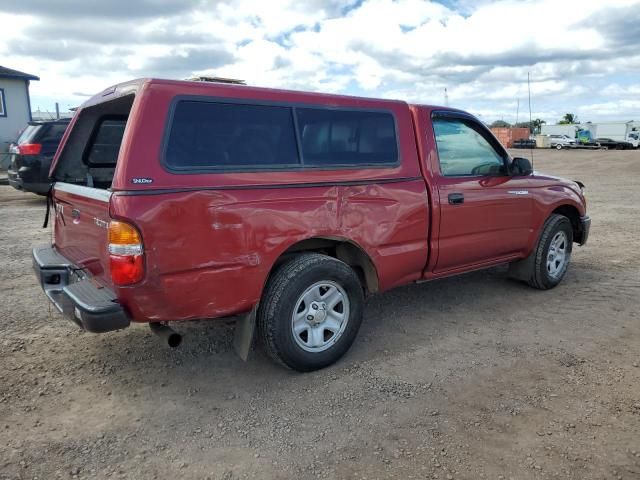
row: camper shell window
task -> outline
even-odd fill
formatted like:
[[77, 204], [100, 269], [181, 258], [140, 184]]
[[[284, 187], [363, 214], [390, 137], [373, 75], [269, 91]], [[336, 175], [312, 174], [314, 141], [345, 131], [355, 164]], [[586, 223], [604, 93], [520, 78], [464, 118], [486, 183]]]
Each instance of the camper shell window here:
[[52, 176], [55, 180], [70, 183], [92, 187], [106, 189], [111, 187], [112, 180], [129, 114], [133, 105], [134, 95], [130, 94], [85, 108], [80, 111], [74, 125], [64, 146]]

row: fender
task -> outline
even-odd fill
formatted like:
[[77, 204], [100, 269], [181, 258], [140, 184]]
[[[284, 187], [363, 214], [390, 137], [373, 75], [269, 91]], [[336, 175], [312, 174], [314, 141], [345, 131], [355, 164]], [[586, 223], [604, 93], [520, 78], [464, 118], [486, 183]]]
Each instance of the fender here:
[[555, 184], [532, 190], [535, 196], [532, 232], [529, 240], [528, 249], [528, 255], [532, 252], [536, 245], [541, 233], [544, 224], [551, 214], [563, 207], [569, 207], [575, 209], [580, 217], [586, 215], [586, 207], [585, 202], [575, 190], [567, 185], [561, 184]]

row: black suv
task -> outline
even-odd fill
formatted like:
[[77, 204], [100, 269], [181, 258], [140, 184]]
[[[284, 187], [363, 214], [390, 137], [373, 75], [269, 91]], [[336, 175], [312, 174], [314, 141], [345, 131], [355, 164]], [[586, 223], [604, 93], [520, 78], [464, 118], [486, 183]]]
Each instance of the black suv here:
[[10, 185], [19, 190], [41, 194], [47, 194], [50, 185], [49, 174], [51, 163], [61, 139], [71, 119], [58, 119], [60, 120], [30, 122], [22, 132], [16, 142], [10, 145], [9, 150], [10, 165], [7, 173]]

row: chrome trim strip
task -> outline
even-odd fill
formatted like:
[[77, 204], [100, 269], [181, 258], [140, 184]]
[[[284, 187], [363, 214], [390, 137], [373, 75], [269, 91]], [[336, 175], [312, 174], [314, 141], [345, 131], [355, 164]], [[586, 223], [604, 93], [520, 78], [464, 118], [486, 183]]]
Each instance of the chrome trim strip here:
[[282, 184], [282, 183], [242, 185], [224, 185], [213, 187], [204, 186], [171, 188], [165, 189], [161, 188], [155, 189], [151, 188], [140, 190], [118, 190], [112, 193], [118, 196], [156, 195], [165, 194], [216, 190], [257, 190], [272, 189], [295, 188], [334, 187], [335, 186], [354, 186], [384, 184], [400, 183], [423, 180], [419, 175], [414, 177], [405, 177], [343, 181], [331, 181], [304, 183], [300, 183]]
[[63, 182], [56, 182], [54, 185], [54, 190], [69, 193], [104, 202], [109, 202], [112, 192], [107, 190], [98, 189], [80, 185], [71, 184]]

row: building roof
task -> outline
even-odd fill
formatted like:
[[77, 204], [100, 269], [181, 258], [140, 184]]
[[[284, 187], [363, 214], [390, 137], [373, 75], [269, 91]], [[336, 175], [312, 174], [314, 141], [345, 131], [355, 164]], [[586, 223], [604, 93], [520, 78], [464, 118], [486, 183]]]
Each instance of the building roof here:
[[41, 79], [37, 76], [23, 72], [12, 69], [6, 67], [0, 66], [0, 78], [9, 78], [29, 80], [39, 80]]

